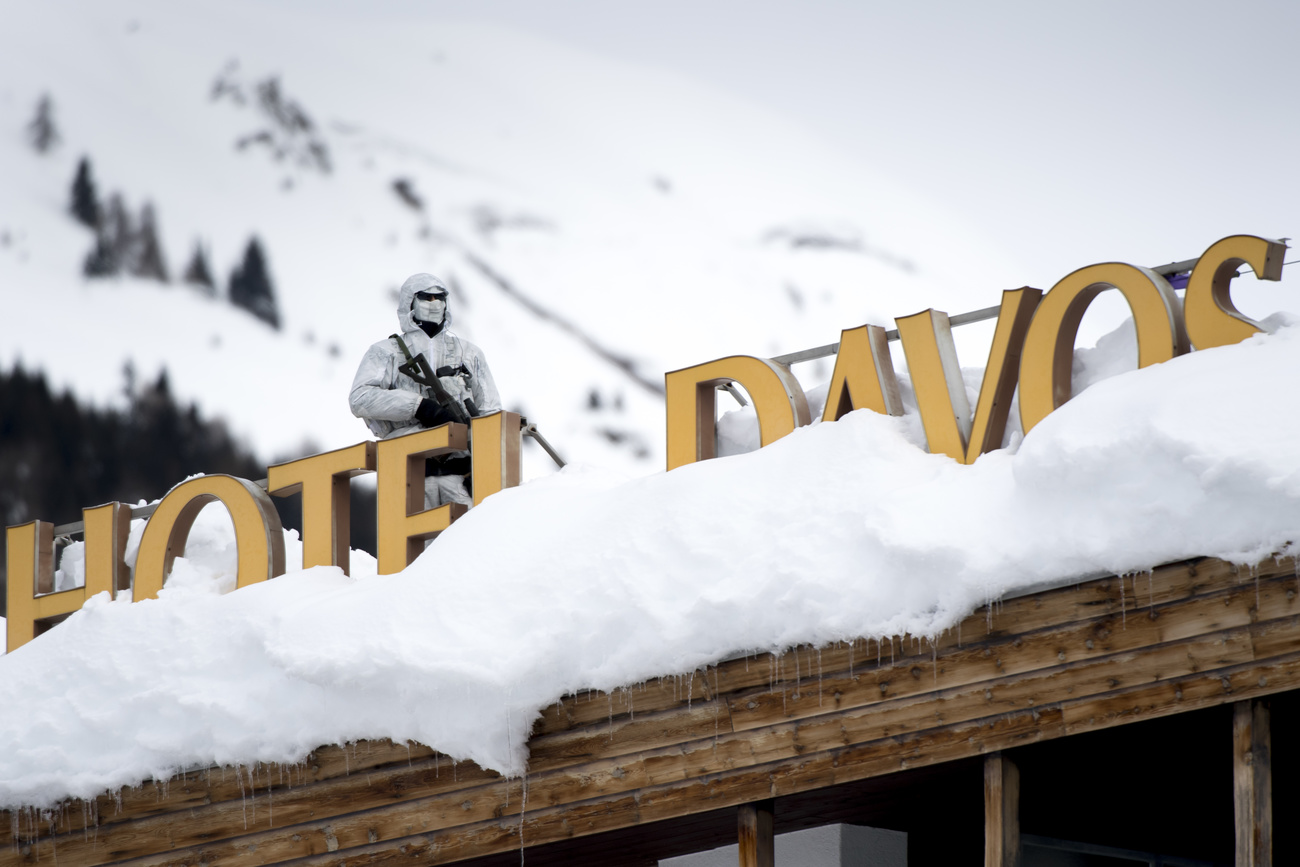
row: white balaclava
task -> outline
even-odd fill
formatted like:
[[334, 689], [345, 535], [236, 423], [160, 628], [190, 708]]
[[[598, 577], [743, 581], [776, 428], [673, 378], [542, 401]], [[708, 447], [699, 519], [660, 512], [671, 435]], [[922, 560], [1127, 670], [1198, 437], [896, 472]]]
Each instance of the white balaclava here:
[[445, 315], [446, 307], [446, 293], [436, 286], [427, 291], [421, 291], [416, 294], [413, 303], [413, 315], [415, 320], [437, 324], [442, 323]]

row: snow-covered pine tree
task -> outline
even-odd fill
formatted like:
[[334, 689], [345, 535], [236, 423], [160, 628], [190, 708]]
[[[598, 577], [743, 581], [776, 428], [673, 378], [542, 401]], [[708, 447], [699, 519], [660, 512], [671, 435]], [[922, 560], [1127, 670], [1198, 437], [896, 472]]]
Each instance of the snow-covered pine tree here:
[[280, 329], [280, 319], [272, 285], [261, 244], [255, 235], [249, 241], [242, 264], [233, 271], [230, 279], [229, 296], [231, 303], [247, 310], [276, 329]]
[[209, 296], [215, 295], [216, 287], [208, 263], [207, 256], [201, 243], [196, 241], [194, 251], [182, 275], [182, 280], [186, 283], [199, 289]]
[[78, 221], [91, 228], [96, 228], [100, 220], [100, 207], [88, 157], [83, 156], [79, 162], [76, 174], [72, 185], [70, 211]]
[[27, 133], [28, 141], [37, 152], [43, 154], [48, 152], [54, 148], [60, 143], [61, 139], [53, 119], [53, 103], [48, 94], [43, 94], [37, 104], [35, 116], [29, 123], [27, 127]]
[[164, 283], [169, 281], [168, 272], [160, 242], [157, 235], [155, 212], [151, 203], [145, 203], [141, 211], [138, 228], [131, 238], [128, 273], [134, 276], [157, 280]]
[[130, 217], [119, 194], [113, 193], [110, 198], [97, 226], [95, 246], [87, 257], [83, 266], [83, 273], [89, 277], [113, 276], [120, 273], [129, 250], [134, 233]]

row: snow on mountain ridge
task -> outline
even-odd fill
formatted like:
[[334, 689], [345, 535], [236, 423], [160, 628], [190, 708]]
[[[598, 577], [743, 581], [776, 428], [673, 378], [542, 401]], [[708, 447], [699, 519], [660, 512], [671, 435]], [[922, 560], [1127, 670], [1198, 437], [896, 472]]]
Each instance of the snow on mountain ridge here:
[[[308, 17], [260, 4], [82, 3], [77, 14], [32, 7], [0, 37], [0, 126], [21, 131], [40, 92], [50, 92], [64, 141], [55, 154], [39, 157], [12, 135], [0, 142], [0, 170], [14, 196], [0, 207], [0, 227], [23, 232], [26, 259], [0, 251], [0, 280], [11, 313], [0, 328], [1, 364], [22, 357], [86, 398], [113, 400], [127, 357], [145, 377], [166, 366], [176, 394], [222, 416], [266, 456], [345, 445], [367, 434], [346, 409], [345, 393], [363, 348], [394, 330], [391, 290], [411, 271], [430, 270], [454, 282], [455, 330], [484, 347], [508, 406], [525, 410], [571, 456], [643, 471], [660, 465], [663, 404], [574, 336], [575, 331], [631, 362], [641, 379], [724, 354], [781, 352], [833, 341], [841, 329], [933, 305], [960, 310], [990, 302], [942, 274], [1009, 272], [951, 231], [935, 244], [936, 218], [895, 189], [763, 112], [660, 71], [628, 67], [487, 25], [423, 18], [375, 19], [339, 11]], [[173, 274], [201, 240], [223, 285], [251, 235], [264, 241], [285, 327], [277, 334], [188, 292], [130, 281], [84, 281], [77, 271], [91, 237], [63, 214], [76, 158], [90, 156], [101, 194], [120, 189], [133, 207], [153, 201]], [[274, 151], [294, 136], [271, 132], [256, 93], [271, 83], [311, 121], [311, 141], [328, 154], [328, 173], [301, 147], [277, 160]], [[810, 225], [842, 227], [883, 256], [770, 243], [771, 232]], [[540, 321], [491, 276], [496, 275], [573, 327]], [[36, 47], [57, 35], [81, 60], [69, 68]], [[61, 320], [57, 352], [39, 322]], [[547, 471], [545, 458], [532, 451], [528, 474]], [[399, 181], [422, 202], [416, 209], [393, 185]], [[291, 401], [267, 386], [292, 381]], [[917, 274], [900, 269], [892, 259], [918, 262]]]

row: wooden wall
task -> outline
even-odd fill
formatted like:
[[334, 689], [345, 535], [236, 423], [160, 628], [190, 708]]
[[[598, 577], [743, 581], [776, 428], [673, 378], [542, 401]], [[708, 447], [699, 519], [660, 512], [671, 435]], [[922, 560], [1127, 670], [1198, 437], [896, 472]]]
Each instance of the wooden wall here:
[[[941, 769], [1017, 746], [1300, 688], [1300, 590], [1294, 561], [1268, 562], [1248, 572], [1215, 560], [1198, 560], [1124, 578], [1104, 578], [1002, 602], [971, 616], [934, 644], [909, 637], [884, 642], [864, 641], [733, 660], [686, 677], [670, 677], [616, 692], [573, 695], [547, 709], [531, 735], [528, 779], [506, 780], [467, 763], [456, 764], [422, 746], [372, 742], [320, 748], [299, 765], [215, 768], [65, 806], [55, 816], [19, 811], [0, 823], [0, 867], [44, 861], [64, 867], [110, 863], [248, 866], [300, 859], [313, 867], [494, 861], [527, 846], [528, 863], [564, 862], [580, 851], [588, 863], [652, 864], [656, 857], [704, 846], [717, 835], [717, 823], [738, 806], [820, 791], [922, 768]], [[625, 844], [639, 827], [647, 830], [637, 847]]]

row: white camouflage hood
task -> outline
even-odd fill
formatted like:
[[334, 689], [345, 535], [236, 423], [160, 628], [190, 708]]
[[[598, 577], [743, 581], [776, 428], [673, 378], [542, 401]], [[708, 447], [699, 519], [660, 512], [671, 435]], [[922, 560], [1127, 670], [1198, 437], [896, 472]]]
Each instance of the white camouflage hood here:
[[[415, 296], [417, 292], [426, 291], [432, 288], [439, 288], [449, 294], [448, 287], [438, 278], [430, 274], [421, 272], [414, 274], [407, 278], [400, 288], [397, 312], [402, 333], [418, 330], [419, 326], [413, 316], [412, 309]], [[443, 318], [443, 328], [450, 326], [451, 314], [449, 304]]]

